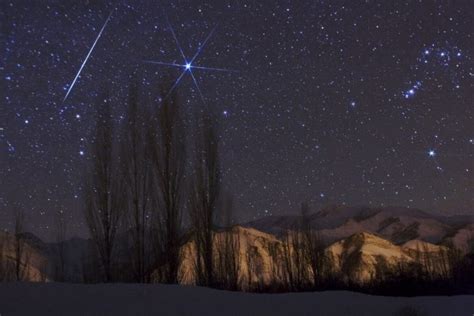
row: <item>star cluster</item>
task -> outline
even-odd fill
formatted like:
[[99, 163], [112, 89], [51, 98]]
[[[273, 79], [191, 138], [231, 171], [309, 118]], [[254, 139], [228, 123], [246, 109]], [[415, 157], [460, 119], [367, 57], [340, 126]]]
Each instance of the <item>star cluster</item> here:
[[[433, 83], [439, 88], [443, 88], [446, 86], [451, 89], [460, 89], [460, 82], [468, 76], [470, 68], [464, 68], [464, 64], [466, 63], [470, 66], [472, 64], [469, 56], [465, 57], [460, 49], [456, 47], [452, 47], [446, 44], [447, 45], [441, 48], [433, 44], [428, 47], [423, 49], [417, 62], [413, 68], [416, 75], [423, 78], [423, 80]], [[409, 89], [403, 92], [404, 97], [408, 99], [415, 96], [415, 95], [422, 87], [422, 82], [418, 79]], [[444, 85], [442, 81], [447, 81]]]
[[208, 1], [187, 0], [158, 2], [124, 1], [4, 1], [0, 12], [3, 32], [0, 127], [0, 227], [11, 225], [11, 211], [16, 205], [25, 209], [32, 231], [46, 236], [56, 212], [64, 212], [71, 220], [70, 231], [82, 235], [85, 230], [81, 213], [84, 171], [91, 159], [89, 151], [97, 108], [106, 101], [112, 105], [114, 121], [121, 123], [130, 82], [137, 81], [143, 106], [160, 103], [160, 83], [166, 78], [173, 78], [185, 111], [190, 114], [207, 104], [220, 114], [220, 132], [224, 189], [234, 195], [236, 216], [243, 221], [265, 216], [297, 213], [302, 201], [307, 200], [316, 208], [328, 204], [410, 206], [443, 213], [472, 212], [474, 205], [473, 165], [474, 161], [474, 91], [472, 3], [440, 1]]

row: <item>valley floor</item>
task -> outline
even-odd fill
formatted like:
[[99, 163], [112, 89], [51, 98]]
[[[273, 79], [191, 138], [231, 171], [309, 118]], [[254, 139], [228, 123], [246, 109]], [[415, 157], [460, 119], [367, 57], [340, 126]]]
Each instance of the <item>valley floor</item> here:
[[[254, 294], [222, 291], [204, 288], [172, 285], [104, 284], [92, 285], [49, 283], [0, 283], [0, 316], [21, 315], [346, 315], [444, 315], [469, 316], [474, 314], [474, 296], [428, 297], [401, 298], [372, 296], [353, 292], [335, 291], [308, 293], [268, 294]], [[411, 314], [414, 309], [421, 313]]]

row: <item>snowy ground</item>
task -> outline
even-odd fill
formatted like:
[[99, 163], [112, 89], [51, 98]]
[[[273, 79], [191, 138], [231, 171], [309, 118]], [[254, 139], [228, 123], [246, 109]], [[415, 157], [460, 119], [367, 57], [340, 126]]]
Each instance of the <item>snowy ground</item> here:
[[[252, 294], [221, 291], [204, 288], [164, 285], [104, 284], [96, 285], [40, 283], [0, 283], [0, 316], [21, 315], [346, 315], [404, 315], [399, 313], [402, 308], [416, 309], [422, 313], [416, 315], [437, 315], [470, 316], [474, 314], [474, 296], [432, 297], [400, 298], [371, 296], [357, 293], [339, 291], [310, 293], [274, 294]], [[408, 316], [414, 314], [404, 313]]]

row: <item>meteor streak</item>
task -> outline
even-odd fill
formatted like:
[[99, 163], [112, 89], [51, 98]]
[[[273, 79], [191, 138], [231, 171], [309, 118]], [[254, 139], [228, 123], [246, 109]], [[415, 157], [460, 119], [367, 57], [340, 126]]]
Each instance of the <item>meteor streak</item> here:
[[87, 55], [77, 73], [68, 90], [63, 100], [63, 103], [67, 99], [79, 76], [80, 76], [81, 72], [88, 60], [98, 41], [102, 34], [110, 19], [112, 15], [113, 9], [108, 16], [98, 35], [95, 40]]

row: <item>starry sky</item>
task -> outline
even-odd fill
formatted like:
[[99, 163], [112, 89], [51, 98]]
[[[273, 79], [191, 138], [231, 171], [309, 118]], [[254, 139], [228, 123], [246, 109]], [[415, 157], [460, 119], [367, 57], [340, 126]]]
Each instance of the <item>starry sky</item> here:
[[42, 236], [49, 235], [55, 213], [64, 212], [70, 220], [69, 232], [80, 235], [87, 231], [82, 218], [82, 176], [90, 159], [89, 149], [101, 93], [107, 89], [115, 121], [120, 124], [131, 78], [136, 78], [142, 100], [149, 106], [159, 101], [160, 84], [164, 78], [172, 79], [186, 113], [209, 105], [219, 114], [223, 180], [224, 189], [233, 194], [236, 216], [243, 221], [273, 215], [296, 214], [302, 201], [307, 200], [316, 208], [329, 204], [385, 206], [390, 205], [415, 207], [444, 214], [467, 213], [474, 211], [474, 4], [471, 0], [449, 1], [424, 0], [364, 1], [194, 1], [2, 1], [0, 5], [1, 34], [0, 139], [0, 227], [11, 226], [11, 211], [17, 205], [25, 210], [30, 230]]

